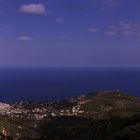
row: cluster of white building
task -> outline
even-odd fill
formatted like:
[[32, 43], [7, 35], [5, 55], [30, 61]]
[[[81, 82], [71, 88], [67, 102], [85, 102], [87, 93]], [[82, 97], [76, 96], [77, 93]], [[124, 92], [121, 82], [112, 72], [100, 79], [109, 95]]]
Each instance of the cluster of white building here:
[[[2, 103], [0, 103], [0, 115], [6, 115], [12, 117], [22, 118], [24, 117], [28, 119], [35, 119], [40, 120], [48, 116], [48, 115], [55, 116], [75, 116], [73, 115], [78, 116], [76, 115], [81, 114], [85, 112], [81, 110], [81, 105], [85, 103], [83, 100], [84, 97], [82, 96], [78, 98], [76, 99], [78, 100], [72, 99], [71, 98], [70, 102], [77, 102], [77, 105], [73, 106], [74, 107], [67, 108], [55, 109], [55, 103], [51, 105], [45, 106], [36, 107], [32, 108], [26, 108], [22, 102], [17, 104], [13, 105]], [[28, 102], [27, 105], [28, 107]]]

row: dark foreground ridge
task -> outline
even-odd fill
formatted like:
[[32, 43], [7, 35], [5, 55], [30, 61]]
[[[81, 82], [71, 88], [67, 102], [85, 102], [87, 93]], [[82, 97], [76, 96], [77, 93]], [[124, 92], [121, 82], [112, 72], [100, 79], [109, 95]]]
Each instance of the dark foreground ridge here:
[[62, 140], [122, 140], [140, 140], [140, 98], [128, 95], [127, 95], [119, 91], [103, 91], [105, 92], [92, 93], [69, 99], [45, 102], [30, 102], [20, 102], [12, 105], [0, 103], [0, 140]]

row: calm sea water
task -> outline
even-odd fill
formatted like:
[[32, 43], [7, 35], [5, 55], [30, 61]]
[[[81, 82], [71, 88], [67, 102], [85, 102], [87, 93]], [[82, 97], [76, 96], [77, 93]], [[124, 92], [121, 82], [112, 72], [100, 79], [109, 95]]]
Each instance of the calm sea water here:
[[91, 68], [93, 69], [85, 68], [78, 68], [80, 69], [73, 68], [69, 69], [57, 68], [44, 68], [40, 69], [36, 68], [32, 69], [26, 68], [28, 69], [10, 69], [6, 68], [8, 69], [0, 69], [0, 102], [13, 102], [26, 100], [29, 101], [44, 101], [50, 99], [59, 99], [66, 98], [79, 95], [84, 93], [97, 91], [108, 90], [115, 90], [120, 89], [118, 90], [126, 92], [129, 94], [140, 96], [140, 69], [132, 69], [127, 68], [123, 69], [99, 69]]

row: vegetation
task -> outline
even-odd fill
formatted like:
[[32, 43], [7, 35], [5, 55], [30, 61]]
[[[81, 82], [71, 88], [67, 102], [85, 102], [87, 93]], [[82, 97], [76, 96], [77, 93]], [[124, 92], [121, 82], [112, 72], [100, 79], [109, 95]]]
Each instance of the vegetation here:
[[134, 116], [126, 118], [118, 118], [120, 117], [109, 119], [99, 120], [95, 120], [91, 118], [71, 117], [69, 117], [53, 118], [51, 121], [45, 120], [40, 124], [40, 129], [43, 136], [41, 139], [56, 140], [119, 140], [139, 140], [140, 138], [140, 115], [134, 115]]
[[[60, 101], [52, 104], [54, 105], [59, 109], [60, 104], [62, 109], [69, 109], [73, 107], [77, 101], [85, 102], [81, 104], [81, 110], [84, 110], [84, 113], [71, 116], [58, 116], [52, 117], [51, 115], [46, 117], [42, 120], [29, 119], [25, 118], [7, 117], [3, 116], [0, 117], [0, 127], [1, 125], [0, 131], [1, 133], [4, 126], [6, 128], [9, 130], [8, 135], [6, 139], [2, 133], [0, 135], [0, 140], [6, 140], [4, 139], [11, 140], [119, 140], [140, 140], [140, 102], [139, 98], [131, 96], [123, 94], [125, 93], [108, 91], [108, 92], [93, 93], [86, 95], [83, 99], [78, 98], [74, 99], [72, 103], [67, 100]], [[29, 103], [27, 107], [33, 107]], [[33, 104], [38, 107], [39, 107], [39, 104]]]

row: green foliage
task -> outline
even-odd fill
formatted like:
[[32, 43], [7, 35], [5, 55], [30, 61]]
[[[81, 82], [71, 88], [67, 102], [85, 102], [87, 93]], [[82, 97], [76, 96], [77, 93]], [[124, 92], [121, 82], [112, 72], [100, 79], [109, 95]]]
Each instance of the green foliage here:
[[[91, 118], [72, 117], [68, 117], [54, 118], [50, 121], [44, 120], [40, 125], [40, 130], [42, 130], [43, 135], [42, 139], [46, 137], [49, 139], [47, 140], [117, 140], [117, 138], [119, 138], [123, 140], [125, 140], [125, 137], [131, 137], [127, 140], [137, 140], [139, 137], [140, 139], [140, 115], [136, 115], [138, 116], [135, 116], [127, 118], [115, 118], [103, 120], [95, 120]], [[133, 127], [133, 131], [131, 130]]]

